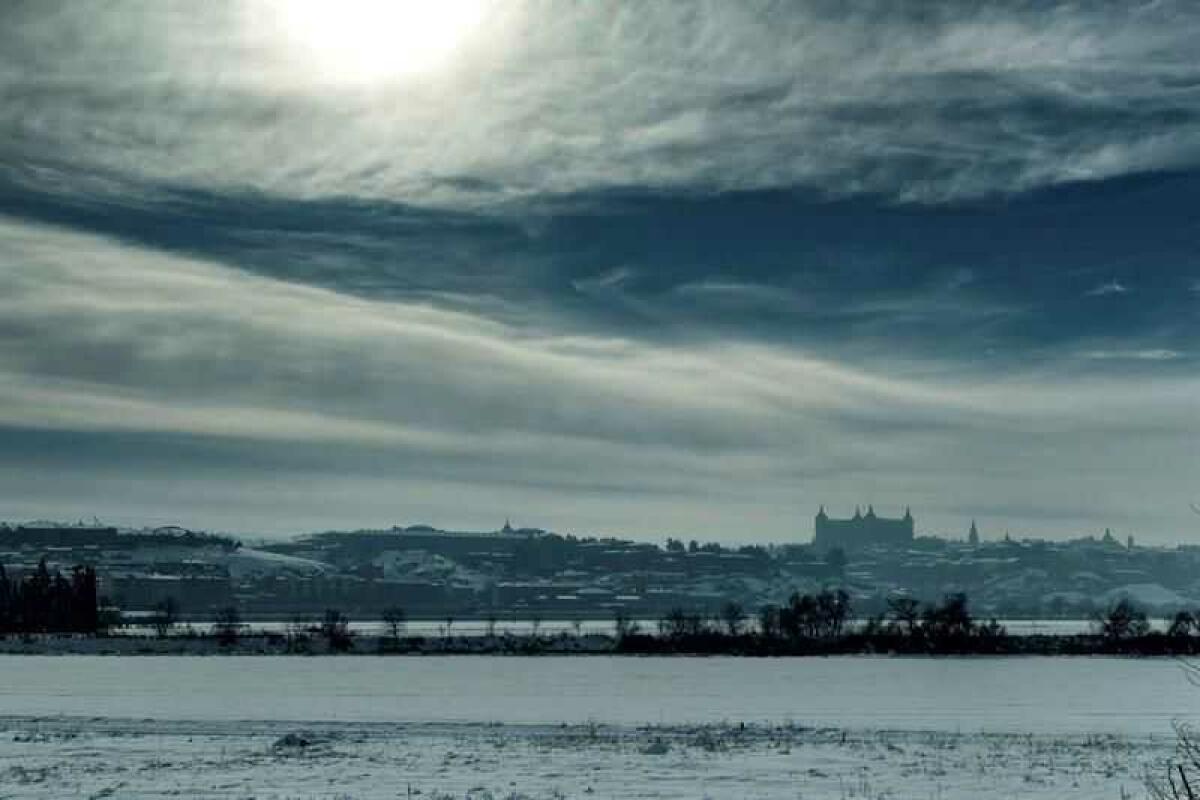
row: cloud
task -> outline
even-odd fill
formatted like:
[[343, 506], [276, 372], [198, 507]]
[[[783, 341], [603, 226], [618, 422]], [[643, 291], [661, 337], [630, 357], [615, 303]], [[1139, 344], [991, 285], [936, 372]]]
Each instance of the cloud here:
[[[1121, 513], [1145, 512], [1148, 527], [1168, 533], [1164, 509], [1196, 483], [1195, 461], [1180, 432], [1195, 431], [1194, 377], [1073, 374], [1057, 365], [1038, 372], [944, 372], [933, 365], [867, 369], [820, 358], [802, 350], [739, 338], [657, 344], [621, 336], [546, 330], [395, 300], [370, 300], [255, 276], [227, 267], [59, 229], [0, 220], [0, 424], [6, 444], [0, 467], [18, 477], [4, 489], [7, 506], [33, 516], [101, 508], [167, 514], [173, 504], [200, 526], [235, 522], [269, 531], [306, 529], [321, 521], [426, 519], [477, 524], [518, 508], [539, 523], [648, 535], [681, 530], [728, 540], [807, 537], [806, 517], [817, 503], [850, 505], [865, 494], [879, 505], [913, 503], [929, 526], [957, 526], [955, 507], [1000, 497], [1032, 509], [1057, 500], [1094, 516], [1117, 503], [1092, 507], [1094, 497], [1132, 496]], [[1030, 485], [1026, 476], [1033, 467], [1056, 478]]]
[[19, 166], [26, 181], [52, 192], [149, 193], [162, 184], [305, 198], [358, 197], [443, 207], [521, 208], [581, 193], [628, 187], [700, 193], [802, 186], [830, 195], [873, 193], [904, 202], [940, 202], [1146, 171], [1191, 167], [1200, 159], [1200, 69], [1192, 56], [1200, 15], [1191, 4], [1007, 6], [954, 2], [923, 4], [921, 12], [879, 3], [851, 9], [836, 4], [584, 5], [495, 4], [450, 69], [412, 79], [334, 86], [280, 37], [277, 26], [250, 23], [270, 5], [260, 1], [187, 7], [152, 3], [115, 7], [64, 2], [7, 7], [0, 31], [0, 162]]
[[628, 267], [617, 267], [601, 273], [582, 278], [578, 278], [571, 281], [571, 285], [579, 292], [585, 294], [595, 294], [617, 289], [636, 277], [636, 272]]
[[1161, 348], [1157, 349], [1107, 350], [1092, 350], [1084, 353], [1085, 358], [1102, 361], [1109, 360], [1124, 360], [1157, 362], [1162, 361], [1171, 361], [1184, 358], [1185, 354], [1176, 350]]
[[1131, 290], [1125, 285], [1115, 279], [1110, 281], [1096, 286], [1087, 292], [1087, 296], [1096, 297], [1125, 294]]
[[807, 296], [792, 288], [718, 277], [707, 277], [699, 280], [684, 282], [673, 287], [662, 305], [672, 307], [676, 314], [699, 316], [718, 314], [763, 318], [768, 315], [777, 315], [785, 318], [797, 315], [816, 315], [821, 310], [817, 298]]

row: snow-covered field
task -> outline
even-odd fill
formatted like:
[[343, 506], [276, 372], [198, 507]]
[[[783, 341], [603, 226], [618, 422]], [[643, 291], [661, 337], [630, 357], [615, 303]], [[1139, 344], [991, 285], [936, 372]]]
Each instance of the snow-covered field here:
[[1143, 798], [1143, 777], [1172, 754], [1172, 719], [1200, 719], [1200, 693], [1171, 661], [1092, 658], [931, 659], [539, 658], [496, 657], [340, 658], [0, 656], [0, 797], [511, 798], [999, 798]]
[[1169, 753], [1169, 740], [1110, 736], [1046, 736], [808, 729], [794, 726], [524, 726], [465, 724], [318, 723], [162, 721], [61, 718], [9, 718], [0, 720], [0, 796], [40, 798], [80, 797], [433, 798], [783, 798], [1116, 798], [1141, 795], [1142, 774]]

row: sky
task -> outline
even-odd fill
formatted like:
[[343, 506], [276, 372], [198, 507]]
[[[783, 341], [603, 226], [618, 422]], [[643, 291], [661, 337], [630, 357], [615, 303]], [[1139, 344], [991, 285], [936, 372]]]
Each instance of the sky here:
[[897, 517], [910, 505], [920, 532], [962, 537], [975, 518], [983, 535], [1065, 538], [1113, 531], [1148, 543], [1200, 543], [1200, 340], [1200, 8], [1191, 2], [1002, 3], [944, 2], [635, 3], [450, 0], [440, 3], [36, 0], [0, 7], [0, 519], [91, 519], [276, 535], [417, 523], [489, 531], [504, 523], [661, 541], [666, 535], [726, 542], [808, 541], [817, 507], [847, 517], [860, 504]]

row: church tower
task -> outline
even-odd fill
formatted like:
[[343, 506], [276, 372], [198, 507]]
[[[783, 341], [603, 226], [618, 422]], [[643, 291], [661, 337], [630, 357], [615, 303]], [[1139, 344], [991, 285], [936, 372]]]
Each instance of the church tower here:
[[820, 543], [828, 540], [829, 536], [828, 526], [829, 518], [822, 503], [815, 518], [814, 533], [814, 542]]
[[968, 540], [969, 544], [977, 546], [980, 541], [979, 533], [976, 522], [973, 518], [969, 529]]

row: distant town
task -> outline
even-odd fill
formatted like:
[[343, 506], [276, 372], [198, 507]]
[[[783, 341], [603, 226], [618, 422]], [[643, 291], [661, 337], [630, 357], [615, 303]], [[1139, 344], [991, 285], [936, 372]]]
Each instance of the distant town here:
[[732, 546], [669, 538], [662, 545], [607, 537], [565, 535], [506, 522], [494, 531], [452, 531], [421, 525], [374, 530], [329, 531], [251, 545], [233, 537], [170, 527], [136, 530], [98, 524], [0, 523], [0, 563], [11, 577], [33, 572], [41, 561], [66, 572], [80, 565], [95, 568], [102, 605], [127, 614], [147, 613], [169, 602], [182, 619], [207, 620], [231, 606], [245, 619], [299, 619], [334, 607], [353, 618], [378, 619], [385, 609], [403, 608], [408, 618], [587, 620], [612, 617], [655, 618], [674, 608], [713, 615], [728, 601], [749, 609], [785, 601], [791, 594], [837, 587], [846, 591], [858, 616], [881, 612], [898, 595], [929, 602], [958, 591], [968, 595], [977, 613], [1007, 618], [1084, 618], [1123, 597], [1162, 615], [1200, 605], [1200, 546], [1150, 547], [1107, 531], [1067, 541], [983, 537], [972, 520], [958, 539], [920, 535], [911, 509], [889, 519], [868, 506], [838, 519], [819, 508], [811, 542]]

